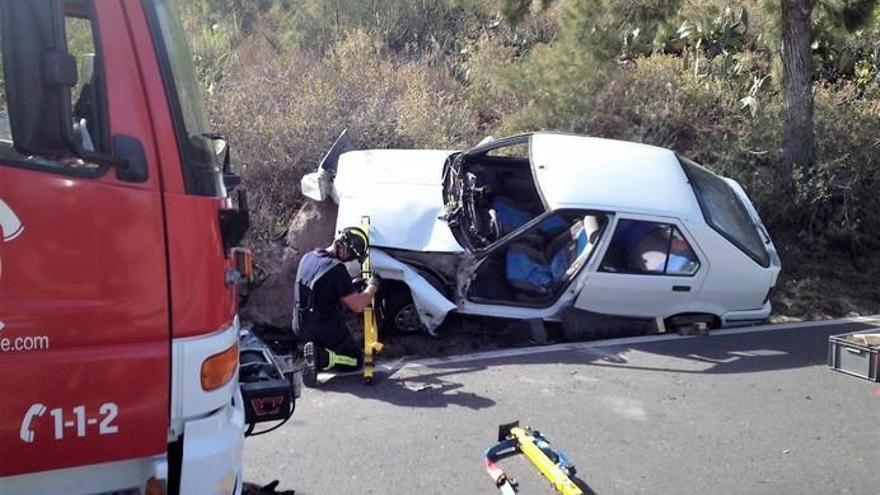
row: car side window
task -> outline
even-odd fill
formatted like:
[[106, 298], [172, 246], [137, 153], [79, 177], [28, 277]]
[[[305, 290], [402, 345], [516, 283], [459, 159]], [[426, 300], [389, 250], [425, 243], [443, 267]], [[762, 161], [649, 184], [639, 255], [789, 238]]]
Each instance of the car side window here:
[[678, 229], [673, 226], [669, 255], [667, 262], [665, 273], [668, 275], [680, 275], [687, 276], [694, 275], [698, 270], [700, 266], [699, 260], [691, 247]]
[[621, 219], [618, 224], [599, 269], [601, 271], [614, 273], [660, 275], [687, 276], [693, 275], [699, 270], [700, 262], [693, 250], [679, 230], [674, 225], [668, 224], [626, 219]]
[[496, 148], [490, 150], [485, 153], [485, 156], [492, 157], [498, 157], [515, 158], [525, 160], [529, 160], [529, 141], [520, 142], [509, 145]]
[[[89, 151], [106, 151], [104, 140], [103, 100], [99, 97], [102, 84], [100, 65], [97, 54], [93, 21], [87, 16], [92, 12], [90, 8], [77, 10], [76, 15], [66, 15], [65, 20], [67, 51], [77, 60], [77, 83], [71, 90], [71, 114], [73, 118], [73, 139], [81, 149]], [[3, 65], [3, 54], [0, 50], [0, 157], [26, 164], [41, 167], [61, 168], [86, 172], [100, 169], [99, 165], [71, 157], [62, 158], [56, 157], [48, 158], [23, 155], [16, 150], [10, 125], [8, 102], [6, 91], [6, 81], [14, 78], [16, 74], [7, 74]]]

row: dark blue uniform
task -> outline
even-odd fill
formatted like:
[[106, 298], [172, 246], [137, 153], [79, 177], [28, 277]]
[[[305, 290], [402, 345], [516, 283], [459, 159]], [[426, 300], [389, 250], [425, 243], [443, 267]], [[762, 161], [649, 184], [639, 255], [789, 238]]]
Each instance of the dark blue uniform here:
[[310, 341], [321, 347], [329, 349], [344, 355], [357, 356], [359, 348], [352, 339], [343, 319], [343, 306], [341, 299], [357, 292], [355, 287], [344, 264], [324, 249], [316, 249], [304, 255], [299, 265], [294, 292], [294, 311], [292, 324], [295, 336], [304, 343]]

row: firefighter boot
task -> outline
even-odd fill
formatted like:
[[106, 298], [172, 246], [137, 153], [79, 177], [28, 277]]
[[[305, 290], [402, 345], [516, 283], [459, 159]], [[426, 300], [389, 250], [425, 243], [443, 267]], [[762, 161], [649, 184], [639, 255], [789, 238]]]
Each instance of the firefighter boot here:
[[306, 387], [313, 388], [317, 386], [317, 374], [319, 370], [325, 371], [333, 367], [335, 354], [331, 351], [317, 345], [313, 342], [309, 341], [303, 347], [303, 355], [305, 365], [303, 371], [303, 383]]
[[337, 365], [339, 365], [351, 368], [355, 368], [359, 366], [359, 363], [357, 358], [337, 353], [327, 348], [327, 352], [329, 356], [328, 363], [324, 370], [330, 369]]
[[302, 375], [303, 383], [306, 387], [312, 388], [316, 386], [317, 382], [317, 373], [319, 365], [318, 361], [319, 357], [318, 354], [320, 351], [313, 342], [306, 342], [303, 347], [304, 367]]

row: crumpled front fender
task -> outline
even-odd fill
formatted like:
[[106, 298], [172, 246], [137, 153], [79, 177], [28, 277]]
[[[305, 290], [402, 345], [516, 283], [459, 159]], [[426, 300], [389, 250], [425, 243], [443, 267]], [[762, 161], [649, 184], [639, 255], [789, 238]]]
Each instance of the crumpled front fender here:
[[379, 248], [370, 248], [370, 260], [373, 271], [377, 273], [382, 277], [388, 279], [398, 280], [406, 284], [409, 288], [415, 305], [421, 320], [429, 332], [433, 332], [444, 320], [448, 312], [456, 308], [455, 304], [446, 298], [413, 268], [393, 258]]

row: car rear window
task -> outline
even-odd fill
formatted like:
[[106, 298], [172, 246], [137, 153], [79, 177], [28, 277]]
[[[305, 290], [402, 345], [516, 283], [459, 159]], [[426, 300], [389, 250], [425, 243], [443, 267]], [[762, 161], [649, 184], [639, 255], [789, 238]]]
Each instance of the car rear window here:
[[763, 267], [769, 266], [770, 258], [757, 229], [747, 210], [728, 183], [722, 178], [709, 171], [687, 158], [678, 157], [693, 188], [706, 220], [709, 225]]

